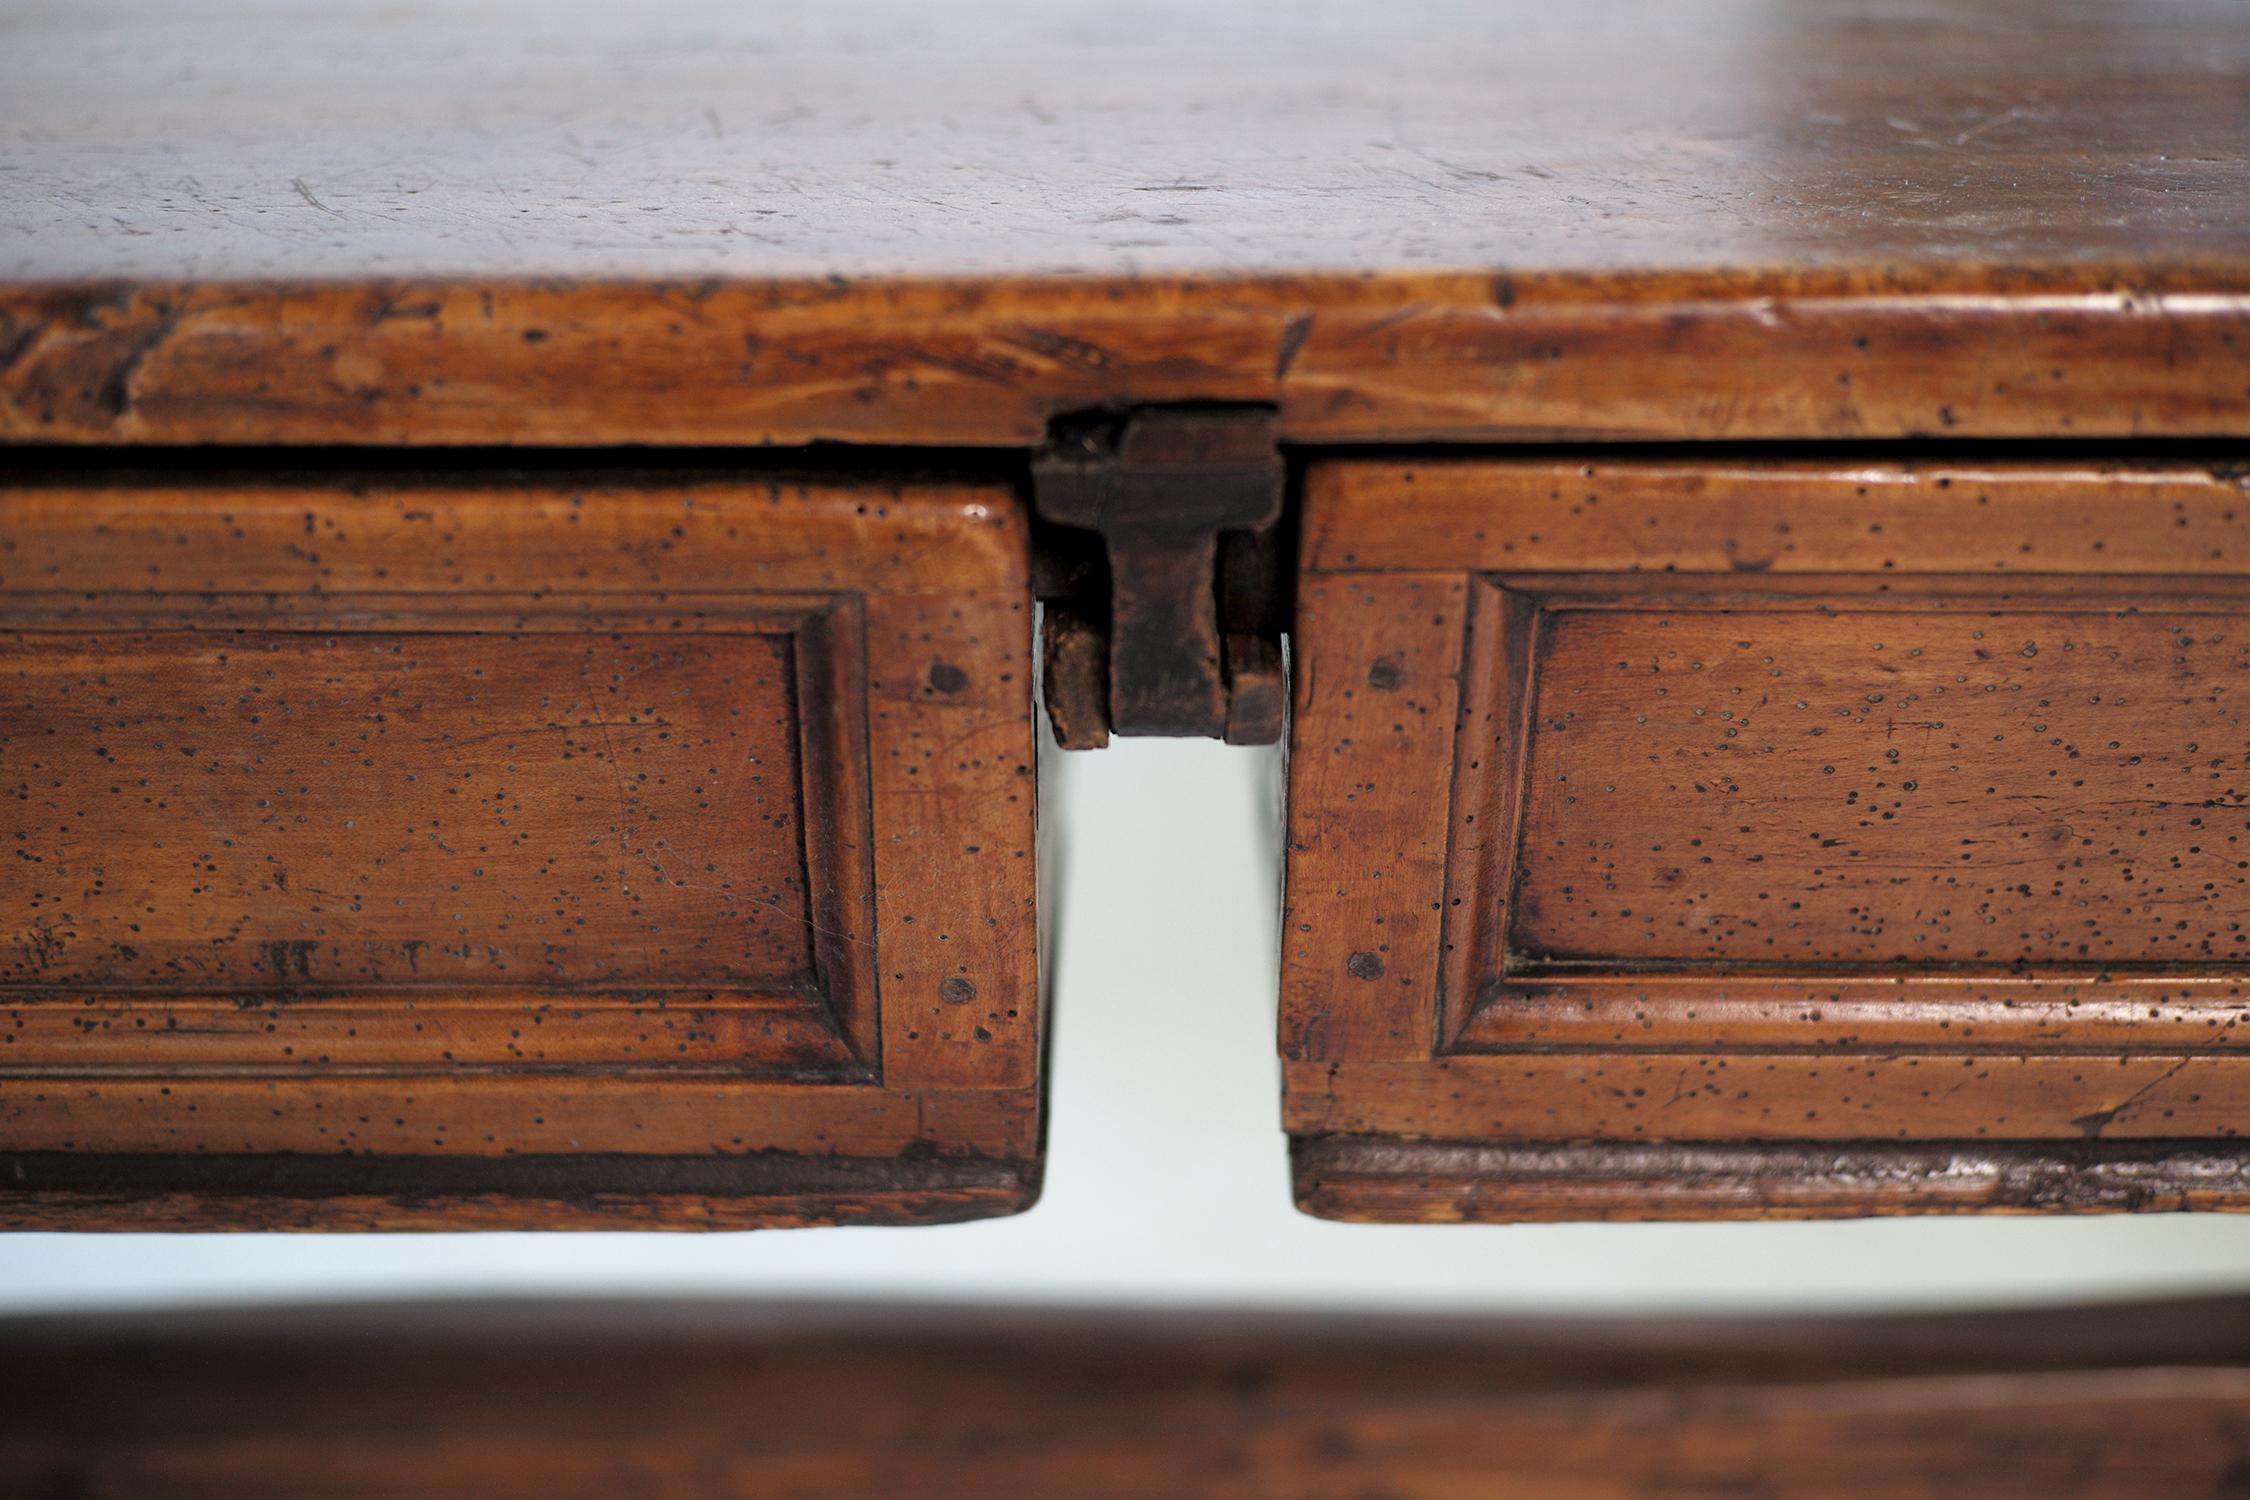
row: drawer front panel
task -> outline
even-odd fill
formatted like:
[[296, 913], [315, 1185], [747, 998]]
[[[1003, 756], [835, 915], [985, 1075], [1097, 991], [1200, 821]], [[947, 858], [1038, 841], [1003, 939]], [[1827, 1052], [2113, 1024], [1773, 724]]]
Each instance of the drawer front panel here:
[[2160, 601], [2096, 609], [2021, 595], [1915, 601], [1920, 607], [1865, 611], [1827, 599], [1690, 594], [1615, 607], [1551, 607], [1541, 612], [1508, 948], [1528, 959], [1701, 966], [2172, 966], [2244, 959], [2250, 901], [2243, 835], [2249, 813], [2250, 613], [2232, 605]]
[[808, 969], [787, 635], [640, 636], [618, 633], [439, 634], [342, 628], [327, 632], [19, 632], [7, 642], [20, 679], [8, 745], [31, 785], [21, 843], [54, 849], [54, 891], [14, 889], [28, 909], [7, 914], [18, 928], [48, 933], [1, 972], [12, 983], [326, 987], [423, 979], [436, 984], [767, 980], [784, 987]]
[[[1483, 576], [1472, 587], [1468, 631], [1511, 659], [1472, 667], [1459, 740], [1454, 845], [1479, 852], [1452, 865], [1447, 991], [1454, 1044], [1468, 1049], [1566, 1045], [1642, 1051], [1700, 1044], [1979, 1052], [2039, 1046], [2228, 1049], [2239, 1045], [2250, 915], [2250, 811], [2240, 788], [2246, 739], [2232, 692], [2250, 662], [2250, 603], [2209, 580], [2198, 597], [2089, 589], [2082, 581], [2018, 580], [2002, 591], [1940, 578], [1889, 581], [1873, 601], [1781, 582], [1675, 581], [1661, 586]], [[1483, 828], [1502, 829], [1506, 845], [1487, 856]]]
[[[311, 1153], [556, 1158], [503, 1216], [570, 1220], [552, 1199], [574, 1159], [732, 1154], [742, 1192], [669, 1195], [696, 1218], [790, 1222], [874, 1201], [857, 1189], [761, 1196], [755, 1167], [768, 1157], [974, 1160], [981, 1202], [1012, 1207], [1035, 1166], [1037, 985], [1032, 917], [1031, 742], [1023, 534], [1012, 494], [971, 485], [756, 485], [704, 479], [579, 486], [223, 481], [161, 489], [29, 483], [0, 496], [11, 544], [0, 580], [1, 735], [12, 864], [0, 883], [0, 1146], [51, 1193], [16, 1205], [31, 1220], [91, 1218], [100, 1158], [134, 1158], [105, 1180], [195, 1190], [218, 1158]], [[206, 1217], [269, 1218], [237, 1163]], [[883, 1215], [901, 1216], [915, 1182], [885, 1182]], [[504, 1171], [458, 1198], [511, 1197]], [[338, 1170], [326, 1198], [352, 1199], [353, 1172]], [[658, 1193], [614, 1195], [642, 1219]], [[396, 1205], [344, 1212], [394, 1223]]]
[[[1597, 467], [1521, 461], [1396, 468], [1369, 462], [1316, 466], [1307, 484], [1282, 1026], [1292, 1130], [1302, 1137], [1525, 1143], [2067, 1142], [2235, 1138], [2250, 1118], [2244, 1020], [2250, 1006], [2250, 744], [2241, 697], [2250, 681], [2250, 590], [2228, 570], [2250, 525], [2236, 481], [2210, 472]], [[1860, 1182], [1792, 1208], [1872, 1211], [1912, 1195]], [[1537, 1207], [1488, 1183], [1457, 1216], [1510, 1217]], [[1330, 1184], [1300, 1183], [1324, 1212], [1352, 1212]], [[1604, 1191], [1626, 1212], [1636, 1191], [1613, 1180]], [[2027, 545], [2056, 561], [2022, 569]]]
[[[284, 631], [245, 628], [180, 605], [179, 627], [19, 630], [5, 644], [18, 672], [0, 747], [25, 776], [16, 832], [40, 879], [8, 884], [16, 944], [0, 975], [19, 1012], [73, 1023], [32, 1027], [11, 1059], [81, 1063], [105, 1040], [124, 1062], [151, 1045], [180, 1060], [369, 1061], [757, 1061], [760, 1030], [739, 1024], [745, 1010], [782, 1022], [771, 1062], [805, 1065], [805, 1022], [826, 1020], [826, 976], [813, 937], [859, 941], [869, 898], [863, 755], [800, 754], [829, 678], [860, 651], [857, 625], [826, 604], [760, 614], [705, 600], [692, 630], [548, 603], [512, 612], [471, 601], [442, 621], [375, 599]], [[848, 820], [808, 829], [803, 810], [833, 803]], [[821, 713], [865, 716], [856, 692]], [[89, 1000], [102, 1003], [100, 1029], [81, 1026]], [[807, 873], [821, 871], [817, 915]]]

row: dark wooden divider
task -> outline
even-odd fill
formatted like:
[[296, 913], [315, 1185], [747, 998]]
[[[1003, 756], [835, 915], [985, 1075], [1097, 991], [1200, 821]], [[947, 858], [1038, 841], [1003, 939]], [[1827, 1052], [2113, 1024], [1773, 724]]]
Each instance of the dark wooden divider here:
[[1936, 1317], [1755, 1320], [1560, 1320], [668, 1302], [484, 1302], [34, 1318], [0, 1321], [0, 1494], [12, 1496], [906, 1496], [1541, 1497], [1744, 1496], [2194, 1497], [2250, 1494], [2250, 1298]]

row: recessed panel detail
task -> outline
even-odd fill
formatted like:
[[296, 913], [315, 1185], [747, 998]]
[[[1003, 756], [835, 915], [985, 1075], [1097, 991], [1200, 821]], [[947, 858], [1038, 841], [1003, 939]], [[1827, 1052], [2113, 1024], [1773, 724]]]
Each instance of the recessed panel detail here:
[[790, 636], [740, 632], [658, 635], [622, 632], [186, 631], [22, 634], [12, 639], [1, 735], [13, 785], [12, 868], [0, 887], [9, 943], [0, 971], [7, 984], [262, 994], [374, 986], [575, 988], [793, 987], [811, 979]]
[[1712, 607], [1687, 600], [1672, 608], [1548, 608], [1540, 612], [1508, 950], [1516, 959], [1795, 969], [2194, 966], [2241, 961], [2250, 949], [2250, 622], [2232, 609], [2022, 603], [1914, 609]]

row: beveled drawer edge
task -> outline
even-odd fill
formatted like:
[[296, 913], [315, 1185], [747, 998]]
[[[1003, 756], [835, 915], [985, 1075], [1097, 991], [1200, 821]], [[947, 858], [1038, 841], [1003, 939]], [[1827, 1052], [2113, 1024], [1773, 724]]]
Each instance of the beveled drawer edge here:
[[783, 1151], [690, 1155], [379, 1156], [284, 1154], [89, 1155], [48, 1150], [0, 1154], [0, 1228], [113, 1231], [318, 1229], [336, 1231], [745, 1229], [814, 1224], [900, 1225], [949, 1223], [1022, 1212], [1036, 1201], [1042, 1185], [1042, 1159], [929, 1150], [885, 1158], [804, 1155]]
[[1319, 1217], [1363, 1222], [1494, 1223], [1630, 1220], [1830, 1219], [1942, 1213], [2100, 1213], [2186, 1211], [2250, 1212], [2250, 1156], [2204, 1142], [1766, 1142], [1743, 1144], [1488, 1143], [1411, 1141], [1366, 1136], [1298, 1135], [1290, 1140], [1295, 1197], [1300, 1210]]

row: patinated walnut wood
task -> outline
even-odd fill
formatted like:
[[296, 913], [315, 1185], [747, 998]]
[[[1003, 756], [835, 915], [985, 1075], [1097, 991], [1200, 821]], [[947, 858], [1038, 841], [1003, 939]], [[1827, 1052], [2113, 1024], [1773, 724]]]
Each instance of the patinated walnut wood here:
[[0, 71], [0, 438], [73, 443], [1035, 443], [1058, 410], [1161, 400], [1273, 401], [1290, 441], [2243, 434], [2250, 429], [2250, 34], [2230, 0], [1887, 3], [1636, 0], [1591, 11], [1444, 0], [1404, 7], [1005, 0], [958, 19], [898, 0], [799, 9], [335, 3], [314, 12], [262, 0], [236, 7], [42, 4], [13, 19]]
[[2191, 465], [1681, 459], [1324, 462], [1308, 474], [1302, 534], [1282, 1036], [1301, 1199], [1346, 1217], [1475, 1218], [2250, 1206], [2250, 1151], [2239, 1145], [2250, 1091], [2250, 755], [2238, 695], [2250, 658], [2250, 496], [2238, 470]]
[[1734, 1494], [1873, 1499], [1964, 1495], [2032, 1500], [2233, 1496], [2250, 1461], [2250, 1321], [2239, 1299], [1927, 1318], [1647, 1321], [1091, 1312], [672, 1303], [439, 1305], [24, 1318], [0, 1324], [0, 1489], [28, 1495], [106, 1496], [780, 1494], [802, 1497], [1152, 1495], [1632, 1500]]
[[2250, 47], [2230, 0], [2157, 0], [2122, 11], [2099, 0], [1811, 0], [1775, 9], [1711, 0], [1625, 0], [1598, 13], [1437, 0], [1393, 8], [1172, 0], [990, 0], [953, 15], [894, 0], [756, 11], [695, 0], [625, 14], [596, 0], [504, 0], [467, 10], [426, 0], [79, 5], [30, 0], [11, 18], [1, 274], [17, 280], [178, 274], [196, 280], [412, 279], [425, 273], [842, 276], [1129, 276], [1240, 271], [2061, 264], [2240, 256], [2250, 238], [2232, 199], [2245, 188], [2243, 73]]
[[[1303, 566], [1258, 597], [1259, 628], [1197, 612], [1184, 623], [1231, 679], [1225, 731], [1259, 740], [1279, 711], [1275, 619], [1295, 597], [1292, 910], [1282, 1022], [1302, 1197], [1322, 1212], [1497, 1217], [1586, 1212], [2237, 1203], [2244, 1072], [2238, 674], [2249, 602], [2235, 442], [2250, 433], [2250, 38], [2233, 0], [1802, 0], [1632, 0], [1605, 8], [998, 0], [967, 23], [894, 0], [816, 7], [119, 4], [28, 7], [0, 54], [0, 603], [11, 811], [0, 1101], [19, 1222], [783, 1221], [969, 1213], [1026, 1201], [1037, 1145], [1029, 630], [1035, 541], [1017, 490], [1056, 420], [1171, 403], [1270, 408]], [[1074, 743], [1106, 735], [1108, 625], [1055, 613], [1056, 722]], [[1693, 1181], [1645, 1168], [1673, 1143], [1706, 1149]]]
[[1029, 447], [1056, 415], [1095, 406], [1212, 400], [1274, 403], [1291, 442], [2245, 435], [2250, 432], [2250, 274], [2228, 261], [2209, 266], [2110, 266], [2028, 276], [1983, 268], [1830, 273], [1550, 272], [1065, 281], [780, 282], [719, 277], [646, 283], [425, 279], [376, 285], [230, 282], [0, 285], [0, 440], [76, 444], [803, 444], [807, 442]]
[[160, 479], [67, 466], [0, 486], [0, 751], [9, 767], [0, 967], [0, 1216], [20, 1225], [698, 1223], [946, 1219], [1022, 1207], [1037, 1181], [1037, 996], [1025, 517], [1013, 488], [982, 480], [751, 476], [743, 467], [537, 473], [457, 462], [441, 474], [393, 465], [309, 478], [182, 462]]
[[1394, 1222], [1813, 1219], [1941, 1213], [2057, 1214], [2240, 1211], [2250, 1190], [2238, 1148], [2232, 1142], [1873, 1142], [1860, 1140], [1642, 1144], [1520, 1142], [1501, 1144], [1401, 1140], [1359, 1135], [1316, 1135], [1296, 1139], [1291, 1150], [1298, 1200], [1305, 1211], [1326, 1218]]

